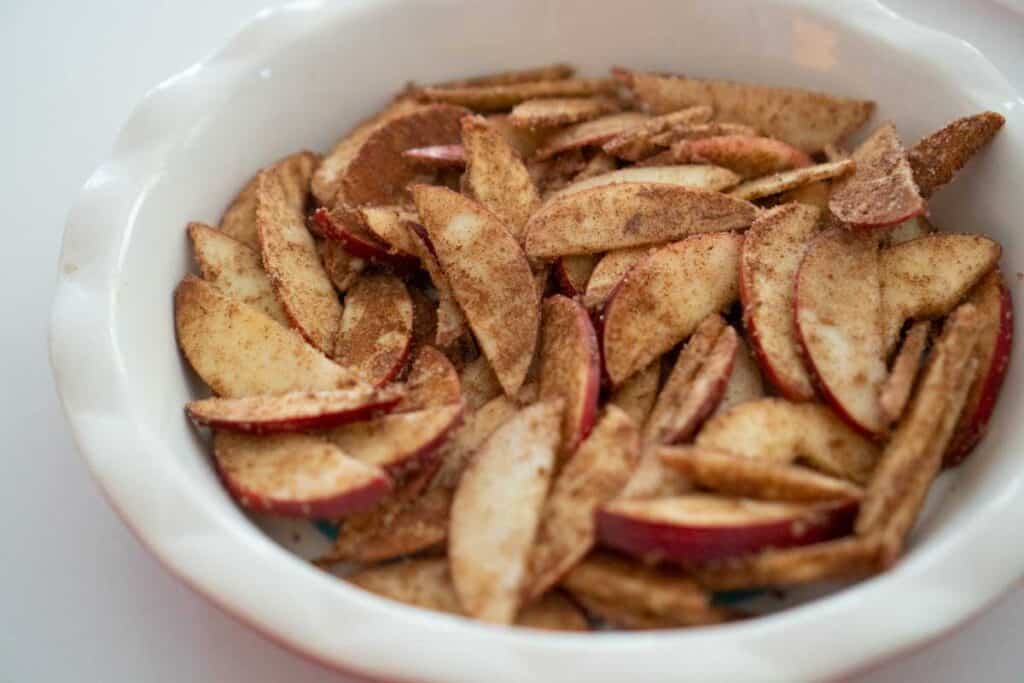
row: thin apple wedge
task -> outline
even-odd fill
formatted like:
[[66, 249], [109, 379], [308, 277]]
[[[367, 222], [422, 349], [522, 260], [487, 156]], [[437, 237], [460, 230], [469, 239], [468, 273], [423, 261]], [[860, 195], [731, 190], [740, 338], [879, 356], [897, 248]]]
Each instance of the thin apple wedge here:
[[589, 610], [592, 606], [596, 615], [615, 625], [627, 628], [666, 628], [717, 623], [725, 620], [725, 613], [711, 605], [711, 595], [690, 578], [680, 572], [664, 568], [654, 568], [607, 553], [593, 553], [576, 566], [563, 580], [563, 586]]
[[525, 228], [527, 255], [536, 258], [548, 258], [574, 254], [595, 253], [678, 240], [696, 233], [722, 232], [747, 228], [754, 218], [756, 210], [753, 204], [716, 192], [660, 183], [625, 182], [601, 186], [573, 193], [548, 202], [530, 218]]
[[[673, 155], [667, 150], [676, 143], [685, 140], [698, 140], [713, 137], [739, 135], [756, 137], [760, 134], [752, 127], [741, 124], [726, 122], [709, 122], [676, 126], [652, 138], [653, 143], [665, 149], [665, 153], [669, 158]], [[641, 161], [645, 164], [651, 161], [651, 157], [647, 157]]]
[[382, 111], [360, 122], [336, 143], [323, 158], [312, 176], [311, 187], [312, 193], [321, 206], [330, 208], [337, 203], [345, 203], [346, 197], [337, 197], [343, 178], [349, 165], [369, 137], [379, 128], [392, 119], [404, 116], [425, 107], [408, 98], [400, 98], [393, 101]]
[[884, 350], [891, 350], [898, 339], [901, 327], [906, 320], [941, 317], [949, 313], [981, 279], [995, 268], [1001, 254], [1000, 243], [980, 235], [935, 234], [883, 249], [879, 257], [881, 292], [881, 326]]
[[356, 460], [337, 447], [322, 439], [306, 434], [289, 434], [257, 436], [218, 431], [214, 437], [213, 451], [217, 470], [232, 496], [245, 508], [286, 516], [312, 518], [337, 516], [369, 507], [391, 490], [391, 481], [380, 468]]
[[838, 142], [862, 126], [871, 117], [875, 103], [793, 88], [774, 87], [720, 80], [705, 80], [616, 69], [612, 74], [622, 81], [655, 115], [698, 105], [706, 105], [713, 108], [716, 120], [737, 122], [754, 126], [764, 134], [787, 142], [808, 153], [819, 151], [827, 144]]
[[883, 247], [889, 247], [930, 235], [938, 230], [923, 214], [919, 216], [916, 216], [886, 230], [881, 242]]
[[931, 484], [939, 472], [943, 457], [964, 404], [977, 364], [975, 349], [984, 327], [980, 313], [973, 304], [968, 303], [961, 306], [948, 318], [931, 354], [926, 368], [906, 414], [900, 422], [887, 446], [868, 486], [856, 526], [857, 535], [866, 536], [878, 533], [882, 537], [884, 565], [889, 566], [901, 553], [905, 539], [918, 515]]
[[882, 330], [882, 299], [877, 239], [872, 234], [864, 235], [842, 228], [832, 228], [821, 233], [811, 241], [797, 273], [794, 305], [797, 334], [821, 394], [843, 419], [864, 434], [876, 439], [884, 432], [886, 425], [878, 399], [880, 388], [886, 376]]
[[756, 554], [707, 562], [689, 568], [695, 580], [707, 590], [726, 591], [773, 587], [787, 587], [828, 580], [832, 581], [860, 579], [877, 573], [881, 570], [880, 557], [880, 545], [877, 538], [843, 538], [798, 547], [766, 550]]
[[841, 161], [830, 162], [783, 171], [744, 182], [730, 191], [729, 195], [750, 201], [778, 194], [823, 181], [837, 178], [853, 171], [855, 164], [854, 160], [846, 159]]
[[450, 349], [467, 333], [468, 325], [465, 315], [456, 299], [450, 282], [441, 265], [425, 228], [417, 222], [408, 225], [410, 237], [415, 245], [415, 253], [429, 276], [436, 291], [438, 299], [436, 313], [437, 321], [435, 342], [441, 349]]
[[[260, 249], [256, 211], [257, 203], [257, 188], [260, 174], [256, 173], [246, 184], [225, 211], [219, 223], [220, 230], [226, 235], [235, 239], [256, 250]], [[290, 191], [303, 198], [295, 197], [296, 203], [303, 200], [308, 193], [312, 175], [320, 160], [319, 155], [309, 151], [300, 151], [276, 161], [269, 168], [289, 178], [287, 185]]]
[[555, 277], [562, 293], [566, 296], [573, 298], [582, 296], [586, 290], [587, 283], [598, 262], [598, 256], [588, 254], [560, 257], [553, 266]]
[[[464, 615], [451, 578], [447, 558], [424, 558], [365, 569], [348, 576], [347, 580], [363, 589], [389, 599], [421, 608], [459, 615]], [[559, 631], [587, 631], [589, 627], [585, 617], [565, 597], [550, 593], [537, 602], [524, 607], [515, 623], [522, 627]]]
[[516, 105], [509, 114], [509, 121], [513, 126], [529, 128], [549, 128], [574, 124], [590, 120], [619, 110], [620, 106], [613, 98], [602, 96], [590, 97], [556, 97], [526, 100]]
[[325, 271], [337, 291], [342, 294], [357, 281], [367, 264], [364, 260], [353, 256], [347, 252], [340, 242], [324, 239], [318, 245], [319, 254]]
[[406, 394], [396, 409], [400, 411], [419, 410], [431, 407], [458, 404], [462, 397], [459, 375], [449, 359], [441, 352], [430, 346], [421, 346], [412, 361], [410, 371], [405, 383]]
[[321, 392], [294, 392], [278, 395], [249, 396], [237, 398], [211, 398], [188, 402], [185, 413], [195, 422], [219, 430], [263, 434], [300, 431], [332, 427], [373, 417], [390, 411], [403, 399], [404, 391], [396, 387], [376, 390], [365, 384], [346, 389]]
[[984, 328], [976, 350], [978, 362], [978, 372], [969, 391], [965, 406], [945, 458], [945, 464], [949, 466], [956, 465], [963, 461], [984, 435], [991, 417], [1008, 369], [1013, 341], [1013, 310], [1010, 292], [1004, 281], [1000, 272], [996, 270], [989, 274], [976, 288], [968, 300], [977, 307], [983, 321]]
[[522, 596], [528, 576], [528, 559], [539, 525], [541, 512], [554, 469], [560, 431], [562, 407], [560, 402], [546, 403], [540, 402], [522, 410], [496, 430], [481, 447], [461, 477], [452, 503], [448, 547], [453, 582], [461, 604], [469, 615], [482, 620], [497, 623], [512, 623], [522, 604]]
[[604, 310], [603, 347], [606, 370], [613, 385], [619, 384], [692, 333], [706, 316], [723, 310], [738, 297], [738, 257], [743, 238], [735, 233], [721, 232], [694, 236], [657, 250], [633, 268], [609, 298]]
[[542, 323], [540, 353], [540, 379], [539, 396], [542, 401], [562, 399], [564, 403], [560, 458], [564, 460], [572, 455], [581, 441], [587, 437], [596, 418], [600, 386], [600, 356], [597, 337], [589, 316], [581, 304], [564, 296], [556, 295], [545, 300], [542, 307]]
[[818, 208], [798, 203], [790, 203], [769, 210], [759, 215], [746, 233], [740, 255], [739, 274], [739, 292], [743, 307], [744, 323], [752, 346], [767, 379], [784, 397], [796, 401], [813, 399], [815, 395], [810, 374], [804, 363], [793, 312], [797, 271], [812, 238], [818, 231], [821, 214]]
[[671, 149], [674, 159], [679, 163], [705, 163], [729, 169], [745, 179], [757, 178], [797, 168], [812, 166], [812, 160], [806, 153], [779, 140], [763, 137], [736, 135], [728, 135], [698, 139], [683, 140], [674, 144]]
[[922, 364], [930, 331], [931, 323], [927, 321], [918, 321], [911, 326], [905, 336], [888, 375], [880, 391], [879, 399], [883, 413], [889, 422], [896, 422], [901, 417]]
[[407, 185], [419, 178], [421, 170], [415, 162], [403, 156], [405, 150], [419, 147], [461, 143], [459, 120], [468, 112], [464, 108], [441, 104], [415, 109], [391, 119], [380, 125], [366, 138], [348, 164], [340, 183], [340, 191], [351, 206], [404, 204], [408, 202]]
[[529, 264], [523, 251], [512, 235], [494, 215], [473, 201], [444, 188], [417, 185], [413, 191], [416, 203], [434, 252], [471, 327], [484, 354], [488, 358], [506, 393], [511, 396], [516, 394], [524, 381], [536, 347], [540, 320], [539, 297]]
[[544, 145], [535, 152], [534, 159], [543, 160], [586, 147], [599, 147], [616, 136], [648, 121], [650, 117], [646, 114], [639, 112], [620, 112], [566, 127], [554, 133], [546, 139]]
[[655, 248], [648, 246], [643, 246], [612, 251], [601, 256], [587, 282], [587, 287], [584, 294], [583, 303], [588, 310], [598, 311], [603, 308], [608, 298], [627, 273]]
[[686, 126], [705, 123], [710, 120], [713, 112], [709, 106], [697, 106], [654, 117], [637, 126], [622, 132], [603, 144], [604, 151], [616, 157], [629, 161], [638, 161], [652, 155], [667, 146], [656, 143], [655, 138], [668, 132]]
[[503, 391], [501, 385], [485, 357], [481, 356], [466, 364], [461, 371], [459, 377], [465, 404], [468, 411], [473, 412], [493, 399], [502, 395]]
[[800, 466], [774, 463], [718, 450], [700, 447], [667, 446], [657, 449], [657, 456], [662, 463], [680, 472], [698, 486], [725, 495], [773, 501], [811, 502], [860, 498], [862, 489], [844, 480], [824, 475]]
[[531, 159], [536, 152], [550, 135], [552, 131], [536, 129], [534, 130], [513, 126], [507, 114], [493, 114], [486, 117], [488, 124], [503, 136], [518, 153], [522, 159]]
[[835, 183], [829, 204], [832, 215], [853, 227], [870, 229], [892, 226], [924, 213], [926, 207], [915, 182], [911, 168], [894, 126], [888, 122], [880, 127], [853, 152], [852, 159], [856, 165], [854, 172]]
[[175, 321], [179, 346], [193, 368], [203, 381], [219, 396], [240, 397], [264, 394], [281, 394], [293, 391], [329, 391], [349, 387], [357, 383], [357, 379], [307, 343], [295, 332], [284, 327], [257, 309], [227, 297], [212, 285], [192, 276], [187, 276], [175, 291]]
[[187, 232], [192, 244], [194, 256], [204, 280], [213, 284], [228, 296], [259, 309], [283, 325], [289, 326], [288, 319], [275, 294], [270, 280], [263, 268], [260, 252], [218, 230], [204, 224], [192, 222], [188, 225]]
[[396, 478], [418, 470], [439, 457], [441, 448], [451, 432], [461, 422], [462, 406], [455, 404], [402, 413], [397, 413], [336, 427], [323, 433], [326, 438], [351, 456], [367, 464], [380, 467]]
[[713, 191], [722, 191], [734, 186], [742, 180], [739, 176], [728, 169], [707, 165], [675, 165], [673, 166], [635, 166], [611, 171], [574, 182], [550, 196], [546, 201], [551, 201], [580, 191], [617, 183], [655, 183]]
[[826, 181], [819, 181], [813, 183], [802, 185], [779, 195], [777, 199], [777, 204], [782, 204], [790, 202], [797, 202], [817, 208], [822, 211], [827, 210], [831, 185]]
[[879, 458], [879, 448], [848, 426], [826, 407], [818, 404], [789, 402], [776, 398], [765, 398], [743, 403], [708, 420], [695, 440], [696, 446], [720, 450], [775, 464], [803, 463], [828, 474], [859, 484], [866, 484]]
[[928, 198], [938, 189], [952, 180], [968, 161], [992, 140], [1005, 123], [1005, 117], [995, 112], [988, 111], [955, 120], [917, 142], [907, 153], [907, 159], [922, 197]]
[[286, 173], [280, 168], [261, 173], [257, 185], [256, 211], [262, 260], [278, 298], [291, 323], [309, 342], [328, 355], [333, 351], [333, 339], [341, 319], [342, 309], [333, 285], [322, 264], [313, 239], [306, 225], [305, 207], [308, 196], [308, 177], [304, 185], [296, 186], [301, 180]]
[[403, 158], [426, 167], [438, 169], [463, 169], [466, 164], [466, 152], [464, 146], [460, 144], [447, 144], [412, 148], [402, 151]]
[[465, 107], [479, 112], [496, 111], [513, 107], [525, 101], [542, 98], [561, 97], [580, 97], [600, 95], [608, 93], [614, 89], [613, 83], [603, 79], [567, 79], [558, 80], [523, 82], [457, 87], [436, 88], [434, 87], [419, 89], [416, 94], [419, 100], [429, 102], [439, 102]]
[[467, 161], [466, 171], [462, 179], [463, 192], [497, 215], [517, 240], [521, 240], [523, 227], [530, 215], [540, 203], [540, 197], [527, 169], [519, 155], [497, 129], [491, 127], [484, 118], [476, 116], [462, 118], [462, 139], [466, 149]]
[[449, 88], [461, 88], [481, 86], [506, 85], [537, 82], [566, 80], [575, 74], [575, 69], [571, 65], [562, 63], [553, 63], [547, 65], [502, 71], [466, 78], [450, 80], [432, 84], [427, 87], [440, 89]]
[[328, 241], [335, 241], [341, 244], [347, 253], [353, 257], [386, 267], [400, 274], [412, 272], [418, 267], [418, 261], [416, 257], [378, 239], [364, 223], [360, 214], [339, 203], [331, 212], [321, 207], [313, 213], [312, 218]]
[[645, 368], [626, 380], [608, 399], [608, 403], [616, 406], [623, 410], [638, 425], [643, 425], [651, 412], [657, 398], [660, 378], [660, 360], [655, 360]]
[[711, 417], [724, 413], [738, 405], [763, 398], [766, 394], [763, 379], [757, 363], [747, 344], [740, 338], [731, 374], [722, 396]]
[[848, 534], [852, 529], [858, 506], [856, 500], [811, 504], [758, 501], [694, 493], [680, 496], [647, 500], [617, 500], [604, 506], [597, 515], [598, 537], [603, 544], [646, 561], [694, 562], [739, 556], [769, 548], [784, 548], [820, 542]]
[[379, 206], [375, 207], [364, 207], [357, 212], [362, 221], [360, 225], [381, 243], [389, 248], [389, 253], [412, 259], [416, 257], [416, 245], [410, 234], [410, 224], [418, 222], [419, 218], [416, 212], [400, 206]]
[[529, 559], [529, 576], [526, 593], [528, 600], [540, 596], [553, 586], [591, 550], [596, 538], [594, 515], [597, 509], [617, 495], [631, 475], [639, 457], [639, 429], [626, 413], [614, 406], [609, 406], [605, 414], [574, 456], [563, 467], [553, 483], [540, 516], [541, 521]]
[[407, 289], [401, 280], [391, 274], [378, 273], [362, 276], [346, 293], [344, 309], [334, 346], [334, 357], [337, 363], [372, 386], [381, 386], [392, 380], [404, 366], [411, 350], [413, 322], [413, 304]]

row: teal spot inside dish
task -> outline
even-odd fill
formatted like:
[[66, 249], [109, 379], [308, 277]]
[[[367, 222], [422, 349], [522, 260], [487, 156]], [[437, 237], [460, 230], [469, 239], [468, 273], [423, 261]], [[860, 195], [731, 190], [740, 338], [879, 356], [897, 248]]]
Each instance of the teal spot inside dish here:
[[765, 594], [767, 591], [760, 589], [747, 589], [745, 590], [724, 591], [714, 593], [712, 601], [715, 605], [725, 606], [732, 605], [747, 601]]
[[318, 519], [313, 521], [313, 527], [329, 540], [333, 541], [337, 539], [339, 528], [337, 524], [329, 520], [323, 519]]

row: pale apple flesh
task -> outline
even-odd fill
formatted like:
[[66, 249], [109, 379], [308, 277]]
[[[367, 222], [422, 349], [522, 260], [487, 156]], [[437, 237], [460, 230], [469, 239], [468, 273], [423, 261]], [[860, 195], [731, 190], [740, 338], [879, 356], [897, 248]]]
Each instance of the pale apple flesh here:
[[361, 277], [348, 291], [335, 342], [334, 358], [343, 367], [373, 386], [381, 386], [391, 381], [403, 368], [411, 351], [413, 326], [413, 303], [406, 286], [394, 275], [379, 273]]

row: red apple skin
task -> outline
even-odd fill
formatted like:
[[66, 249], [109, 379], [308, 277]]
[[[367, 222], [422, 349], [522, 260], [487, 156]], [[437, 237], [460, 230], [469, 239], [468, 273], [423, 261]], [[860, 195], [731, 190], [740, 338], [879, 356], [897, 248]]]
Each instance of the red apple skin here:
[[554, 262], [553, 270], [559, 289], [565, 296], [574, 298], [583, 294], [573, 284], [569, 275], [564, 266], [563, 258], [559, 258]]
[[288, 517], [308, 519], [321, 518], [333, 518], [370, 508], [392, 491], [393, 485], [392, 480], [384, 474], [371, 480], [360, 487], [339, 492], [334, 495], [318, 499], [300, 501], [275, 499], [246, 489], [227, 476], [214, 458], [214, 466], [219, 478], [232, 497], [245, 509]]
[[406, 274], [414, 272], [419, 268], [419, 262], [416, 257], [406, 253], [390, 249], [384, 245], [345, 227], [334, 221], [326, 208], [320, 207], [312, 215], [313, 222], [319, 227], [319, 231], [328, 238], [341, 242], [345, 249], [351, 256], [369, 261], [379, 265], [386, 266], [399, 273]]
[[851, 534], [859, 508], [859, 500], [848, 500], [818, 507], [812, 515], [736, 526], [683, 526], [651, 521], [631, 516], [617, 514], [604, 509], [597, 512], [597, 535], [602, 544], [641, 559], [657, 559], [683, 563], [728, 558], [757, 552], [767, 548], [787, 548], [819, 542]]
[[186, 412], [192, 420], [213, 429], [260, 435], [303, 431], [334, 427], [349, 423], [370, 419], [381, 414], [390, 412], [401, 400], [401, 396], [396, 394], [355, 408], [309, 416], [287, 417], [257, 421], [245, 421], [229, 419], [205, 419], [186, 408]]
[[588, 351], [588, 358], [585, 371], [587, 375], [585, 389], [579, 398], [582, 405], [575, 441], [571, 445], [571, 452], [589, 435], [596, 421], [600, 392], [603, 363], [597, 335], [595, 328], [586, 309], [577, 301], [571, 300], [574, 306], [577, 319], [577, 325]]
[[977, 402], [974, 406], [968, 406], [972, 410], [964, 428], [954, 436], [954, 440], [944, 459], [944, 467], [953, 467], [962, 463], [984, 436], [1000, 393], [1009, 366], [1013, 342], [1013, 307], [1011, 294], [1004, 282], [1000, 281], [1000, 321], [996, 341]]

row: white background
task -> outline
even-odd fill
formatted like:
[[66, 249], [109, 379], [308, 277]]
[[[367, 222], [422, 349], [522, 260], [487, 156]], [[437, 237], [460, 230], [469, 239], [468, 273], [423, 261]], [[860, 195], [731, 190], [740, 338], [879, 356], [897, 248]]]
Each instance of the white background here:
[[[39, 2], [0, 0], [0, 235], [0, 306], [4, 359], [0, 364], [0, 434], [4, 435], [0, 495], [0, 683], [84, 681], [168, 683], [218, 681], [314, 683], [349, 681], [287, 652], [219, 612], [162, 570], [117, 519], [79, 461], [61, 416], [47, 360], [47, 323], [64, 218], [80, 186], [110, 148], [119, 127], [148, 88], [216, 49], [242, 21], [260, 9], [265, 0], [178, 0], [174, 2]], [[1020, 589], [951, 638], [856, 679], [868, 683], [983, 681], [998, 683], [1023, 680], [1024, 590]], [[919, 21], [955, 33], [980, 47], [1024, 93], [1024, 17], [992, 2], [959, 3], [948, 0], [889, 0], [890, 7]]]

